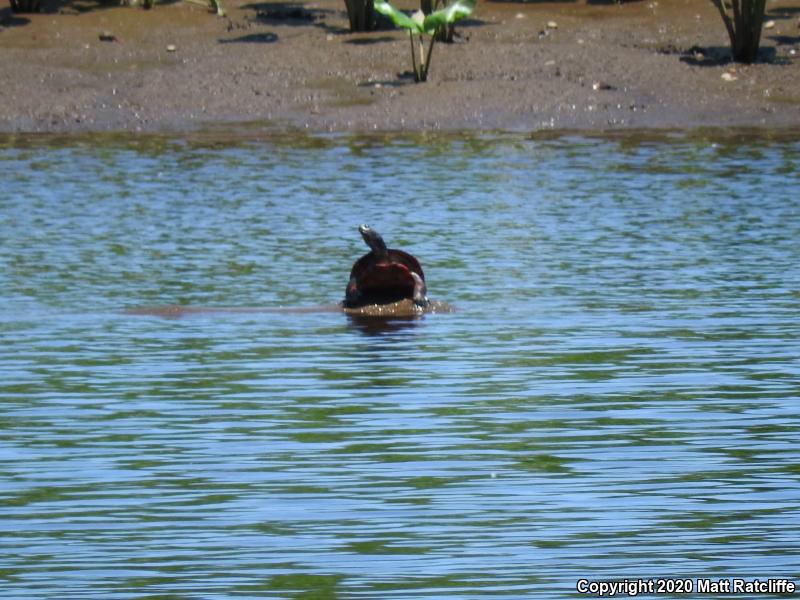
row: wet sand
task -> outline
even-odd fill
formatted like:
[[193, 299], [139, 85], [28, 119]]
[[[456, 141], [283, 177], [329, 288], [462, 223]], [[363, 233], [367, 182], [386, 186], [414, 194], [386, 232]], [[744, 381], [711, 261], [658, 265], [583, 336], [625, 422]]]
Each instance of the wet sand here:
[[[747, 66], [727, 62], [727, 34], [712, 2], [700, 0], [645, 0], [622, 3], [582, 0], [555, 2], [495, 2], [479, 0], [474, 16], [457, 26], [457, 43], [436, 45], [428, 83], [416, 84], [409, 78], [410, 61], [408, 37], [398, 29], [349, 34], [343, 0], [285, 3], [222, 0], [228, 17], [217, 17], [189, 3], [157, 5], [154, 10], [89, 3], [45, 4], [43, 14], [12, 15], [7, 5], [0, 10], [0, 132], [184, 132], [231, 127], [250, 132], [331, 132], [501, 130], [524, 132], [551, 130], [690, 129], [700, 127], [743, 127], [779, 130], [800, 126], [800, 11], [791, 0], [768, 2], [768, 18], [776, 24], [762, 33], [763, 61]], [[415, 8], [414, 1], [396, 3], [402, 8]]]

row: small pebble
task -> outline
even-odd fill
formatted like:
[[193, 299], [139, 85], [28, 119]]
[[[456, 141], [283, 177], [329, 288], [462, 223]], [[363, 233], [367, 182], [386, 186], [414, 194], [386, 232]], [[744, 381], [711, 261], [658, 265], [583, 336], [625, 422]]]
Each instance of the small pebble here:
[[557, 29], [558, 27], [557, 23], [554, 21], [548, 21], [546, 25], [548, 29]]
[[175, 52], [177, 49], [175, 45], [171, 44], [169, 45], [167, 45], [166, 50], [169, 52]]
[[770, 20], [765, 23], [764, 24], [764, 28], [767, 29], [773, 29], [775, 26], [775, 22], [774, 20]]
[[525, 15], [522, 13], [517, 13], [515, 16], [516, 19], [521, 19], [525, 18]]
[[726, 81], [736, 81], [737, 77], [731, 73], [727, 72], [724, 72], [721, 76], [722, 79]]

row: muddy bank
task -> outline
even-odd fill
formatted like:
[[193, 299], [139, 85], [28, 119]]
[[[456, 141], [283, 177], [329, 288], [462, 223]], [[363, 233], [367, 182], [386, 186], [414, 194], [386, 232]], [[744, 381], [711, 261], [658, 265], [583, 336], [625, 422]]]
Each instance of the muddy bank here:
[[[788, 0], [768, 2], [768, 17], [775, 25], [763, 33], [764, 61], [746, 67], [726, 62], [727, 35], [712, 3], [698, 0], [635, 1], [622, 4], [586, 2], [493, 2], [480, 0], [473, 17], [460, 25], [458, 43], [437, 45], [428, 83], [415, 85], [406, 73], [410, 68], [408, 39], [396, 29], [350, 35], [342, 0], [299, 3], [226, 1], [227, 18], [217, 17], [190, 3], [159, 5], [153, 10], [86, 3], [46, 4], [44, 14], [12, 16], [8, 8], [0, 9], [0, 132], [66, 132], [105, 131], [184, 132], [220, 125], [267, 131], [306, 130], [314, 132], [340, 131], [491, 130], [534, 131], [553, 129], [611, 130], [634, 128], [754, 127], [779, 129], [800, 126], [800, 32], [797, 8]], [[401, 8], [413, 8], [414, 1], [397, 3]]]

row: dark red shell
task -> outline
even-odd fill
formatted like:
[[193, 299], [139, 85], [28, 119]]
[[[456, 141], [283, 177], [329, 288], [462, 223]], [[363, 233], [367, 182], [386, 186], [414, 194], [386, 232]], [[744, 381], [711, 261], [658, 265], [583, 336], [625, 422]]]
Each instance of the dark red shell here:
[[351, 280], [355, 278], [356, 284], [363, 300], [386, 300], [408, 298], [413, 296], [415, 282], [410, 272], [416, 272], [424, 281], [424, 274], [422, 268], [416, 258], [402, 250], [388, 249], [388, 259], [377, 261], [371, 252], [363, 256], [353, 266], [350, 276]]

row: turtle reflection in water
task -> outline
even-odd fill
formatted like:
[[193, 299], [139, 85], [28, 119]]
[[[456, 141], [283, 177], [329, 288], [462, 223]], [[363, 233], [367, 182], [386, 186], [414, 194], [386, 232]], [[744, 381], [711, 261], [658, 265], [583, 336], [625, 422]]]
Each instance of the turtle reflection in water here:
[[361, 224], [358, 229], [370, 251], [356, 261], [352, 268], [342, 304], [346, 314], [368, 316], [410, 316], [427, 312], [446, 312], [453, 309], [442, 302], [430, 301], [427, 297], [427, 291], [423, 269], [415, 257], [404, 251], [387, 247], [381, 235], [367, 224]]

